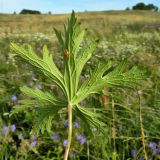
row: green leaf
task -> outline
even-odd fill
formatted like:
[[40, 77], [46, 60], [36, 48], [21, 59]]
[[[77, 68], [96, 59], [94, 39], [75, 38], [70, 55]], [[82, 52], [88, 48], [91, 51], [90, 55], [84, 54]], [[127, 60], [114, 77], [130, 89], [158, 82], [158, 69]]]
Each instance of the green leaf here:
[[79, 56], [77, 58], [75, 64], [76, 62], [76, 68], [73, 73], [73, 78], [75, 81], [74, 85], [75, 87], [75, 91], [77, 91], [78, 86], [81, 73], [84, 67], [84, 66], [86, 63], [91, 57], [93, 53], [93, 52], [97, 46], [97, 42], [95, 41], [94, 41], [89, 44], [83, 49], [82, 50], [81, 52], [80, 50]]
[[42, 90], [38, 89], [32, 89], [28, 87], [25, 86], [25, 87], [20, 88], [20, 89], [22, 92], [23, 93], [29, 97], [35, 99], [39, 101], [39, 103], [48, 103], [54, 105], [65, 107], [66, 107], [67, 103], [68, 102], [64, 99], [60, 99], [62, 98], [56, 97], [56, 96], [52, 94], [51, 96], [51, 94], [47, 92], [43, 92]]
[[31, 46], [28, 46], [28, 49], [26, 49], [23, 47], [13, 43], [11, 43], [11, 49], [15, 51], [18, 55], [24, 59], [29, 63], [35, 67], [36, 67], [48, 77], [52, 79], [63, 91], [65, 93], [63, 78], [62, 74], [56, 66], [52, 59], [53, 59], [52, 55], [50, 54], [46, 46], [44, 46], [43, 51], [43, 59], [37, 56], [34, 52]]
[[102, 118], [103, 120], [102, 115], [103, 114], [95, 113], [90, 111], [84, 107], [82, 107], [78, 105], [77, 106], [73, 108], [76, 113], [76, 114], [80, 119], [86, 123], [86, 124], [90, 129], [91, 131], [94, 127], [98, 130], [103, 133], [104, 133], [105, 128], [106, 124], [104, 122], [103, 124]]
[[57, 109], [55, 106], [54, 108], [51, 106], [47, 106], [49, 107], [38, 107], [36, 110], [36, 119], [35, 117], [33, 128], [31, 133], [38, 134], [39, 134], [40, 130], [42, 134], [43, 134], [46, 129], [50, 134], [52, 126], [52, 121], [55, 115], [59, 110], [58, 106]]
[[29, 109], [33, 109], [36, 105], [39, 105], [39, 102], [35, 100], [20, 100], [18, 105], [14, 106], [10, 114], [11, 117], [13, 114], [16, 114], [22, 111], [25, 111]]
[[12, 116], [12, 115], [21, 111], [27, 110], [30, 109], [36, 109], [38, 107], [39, 109], [39, 106], [44, 106], [42, 107], [46, 108], [50, 106], [52, 107], [52, 109], [56, 111], [61, 110], [61, 109], [66, 107], [67, 106], [67, 102], [65, 100], [50, 94], [51, 93], [40, 91], [42, 90], [37, 89], [33, 89], [26, 87], [22, 87], [21, 89], [22, 93], [23, 93], [32, 99], [26, 100], [21, 100], [19, 101], [20, 105], [16, 106], [14, 106], [14, 108], [11, 113], [10, 116]]
[[[62, 50], [62, 55], [67, 54], [68, 54], [68, 58], [64, 56], [64, 78], [65, 88], [68, 99], [68, 101], [72, 101], [71, 100], [74, 96], [77, 90], [77, 89], [79, 78], [77, 78], [76, 73], [76, 67], [77, 59], [76, 59], [79, 48], [84, 37], [85, 31], [85, 30], [80, 29], [80, 26], [78, 22], [77, 24], [77, 20], [73, 11], [71, 17], [68, 21], [68, 25], [64, 25], [64, 34], [63, 34], [55, 29], [55, 32], [60, 43]], [[80, 76], [80, 73], [79, 74]]]
[[136, 66], [130, 69], [129, 71], [125, 72], [124, 73], [125, 66], [125, 62], [122, 63], [118, 65], [120, 66], [117, 67], [111, 72], [105, 76], [104, 77], [104, 78], [107, 82], [108, 83], [108, 87], [112, 86], [123, 87], [133, 88], [137, 85], [138, 85], [140, 80], [144, 79], [145, 75], [144, 76], [144, 72], [140, 71]]
[[78, 103], [85, 98], [90, 94], [99, 92], [100, 91], [105, 87], [107, 86], [107, 81], [103, 78], [103, 74], [108, 70], [111, 68], [111, 64], [112, 64], [110, 60], [108, 63], [100, 63], [96, 66], [95, 70], [91, 73], [89, 77], [80, 87], [77, 93], [72, 102], [73, 104], [77, 104]]
[[132, 88], [136, 86], [138, 83], [140, 79], [141, 81], [144, 77], [144, 73], [141, 71], [136, 68], [138, 67], [133, 67], [133, 68], [126, 72], [124, 72], [125, 64], [125, 62], [122, 63], [118, 65], [115, 69], [111, 70], [112, 68], [112, 63], [110, 62], [106, 63], [99, 63], [96, 67], [94, 71], [92, 72], [91, 73], [89, 77], [80, 87], [76, 95], [73, 99], [72, 103], [75, 104], [79, 103], [79, 102], [85, 98], [90, 94], [97, 93], [103, 89], [103, 88], [110, 87], [128, 87]]
[[102, 120], [102, 114], [92, 112], [92, 111], [84, 107], [78, 105], [79, 102], [87, 97], [91, 94], [96, 93], [107, 87], [128, 87], [133, 88], [138, 84], [140, 80], [144, 78], [143, 73], [135, 67], [125, 72], [125, 62], [120, 63], [117, 67], [113, 67], [111, 62], [101, 62], [96, 65], [94, 70], [90, 72], [89, 77], [83, 82], [79, 85], [80, 76], [86, 62], [91, 58], [94, 51], [96, 49], [97, 43], [96, 41], [92, 42], [87, 45], [83, 46], [82, 50], [80, 46], [83, 41], [85, 32], [86, 31], [81, 29], [74, 12], [73, 11], [71, 17], [68, 21], [68, 25], [64, 25], [64, 32], [62, 33], [55, 29], [55, 32], [61, 47], [62, 55], [64, 59], [64, 68], [63, 75], [58, 69], [53, 61], [53, 57], [49, 52], [46, 46], [43, 47], [43, 59], [36, 55], [31, 46], [26, 49], [23, 47], [12, 43], [11, 48], [21, 57], [33, 66], [38, 68], [45, 76], [49, 78], [60, 87], [66, 97], [60, 98], [48, 92], [44, 92], [38, 89], [33, 89], [26, 87], [21, 88], [21, 90], [24, 94], [30, 98], [29, 100], [20, 100], [20, 106], [15, 106], [12, 114], [16, 113], [23, 110], [35, 109], [36, 113], [36, 120], [34, 124], [33, 131], [37, 133], [41, 130], [43, 134], [46, 128], [49, 132], [52, 127], [52, 121], [55, 115], [67, 110], [63, 109], [66, 108], [68, 104], [72, 105], [74, 112], [78, 116], [84, 121], [86, 125], [90, 126], [90, 128], [95, 127], [104, 133], [105, 122], [104, 124]]

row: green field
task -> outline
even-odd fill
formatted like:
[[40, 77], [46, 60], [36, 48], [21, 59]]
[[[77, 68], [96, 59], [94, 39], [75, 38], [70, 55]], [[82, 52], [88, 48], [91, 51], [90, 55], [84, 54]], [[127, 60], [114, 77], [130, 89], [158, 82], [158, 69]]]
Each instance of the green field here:
[[[99, 43], [92, 56], [85, 66], [81, 76], [82, 82], [88, 77], [90, 70], [95, 68], [99, 62], [106, 62], [112, 59], [114, 67], [126, 59], [125, 72], [134, 66], [136, 66], [145, 73], [145, 77], [135, 89], [115, 87], [110, 89], [105, 88], [97, 94], [90, 96], [80, 103], [88, 108], [92, 108], [95, 113], [100, 112], [104, 114], [107, 118], [102, 120], [106, 123], [104, 135], [100, 133], [98, 129], [93, 127], [93, 134], [91, 134], [81, 120], [75, 116], [73, 119], [73, 137], [71, 146], [70, 159], [77, 160], [148, 160], [156, 160], [160, 160], [160, 63], [160, 12], [140, 11], [104, 11], [100, 12], [92, 12], [76, 13], [78, 20], [81, 24], [81, 28], [86, 28], [86, 34], [81, 46], [83, 47], [88, 41], [99, 40]], [[37, 119], [37, 115], [35, 111], [23, 111], [10, 117], [9, 115], [14, 106], [19, 104], [19, 100], [27, 99], [20, 91], [20, 87], [25, 86], [32, 88], [38, 88], [43, 91], [48, 90], [52, 93], [63, 97], [56, 85], [46, 78], [36, 69], [32, 67], [16, 56], [14, 51], [10, 49], [11, 42], [23, 45], [25, 47], [30, 44], [37, 54], [41, 56], [43, 46], [47, 45], [50, 52], [53, 55], [54, 61], [61, 71], [63, 70], [62, 63], [62, 55], [58, 41], [54, 32], [54, 28], [62, 31], [65, 23], [71, 14], [47, 15], [20, 15], [0, 14], [0, 159], [5, 160], [62, 160], [65, 148], [63, 143], [67, 136], [67, 129], [65, 125], [67, 120], [67, 114], [61, 114], [53, 119], [52, 133], [45, 132], [35, 136], [31, 133], [32, 127], [37, 121], [41, 121], [41, 119]], [[76, 137], [81, 134], [86, 140], [84, 144]]]

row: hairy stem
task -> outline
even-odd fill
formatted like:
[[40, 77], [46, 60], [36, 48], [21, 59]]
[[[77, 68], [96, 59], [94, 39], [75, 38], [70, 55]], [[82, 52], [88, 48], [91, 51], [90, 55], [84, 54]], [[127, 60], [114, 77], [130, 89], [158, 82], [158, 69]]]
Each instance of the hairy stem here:
[[141, 139], [143, 148], [144, 158], [146, 160], [148, 159], [146, 150], [145, 141], [145, 137], [143, 125], [142, 113], [141, 104], [141, 94], [140, 96], [138, 92], [139, 98], [139, 110], [140, 118], [139, 116], [140, 123], [141, 135]]
[[68, 142], [66, 147], [64, 156], [64, 160], [67, 160], [69, 155], [70, 148], [72, 137], [72, 105], [69, 103], [67, 107], [68, 111]]
[[116, 140], [115, 142], [116, 138], [115, 140], [116, 135], [116, 131], [115, 122], [115, 106], [113, 98], [112, 100], [112, 136], [113, 140], [114, 152], [116, 152]]
[[112, 134], [113, 142], [114, 152], [112, 154], [112, 159], [115, 160], [116, 160], [117, 155], [116, 152], [116, 133], [115, 120], [115, 104], [113, 98], [112, 100]]

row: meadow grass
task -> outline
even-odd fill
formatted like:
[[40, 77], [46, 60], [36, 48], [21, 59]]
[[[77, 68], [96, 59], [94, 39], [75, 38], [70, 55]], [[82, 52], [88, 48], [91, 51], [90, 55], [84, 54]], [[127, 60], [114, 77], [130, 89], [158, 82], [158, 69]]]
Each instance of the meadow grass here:
[[[107, 117], [105, 121], [107, 125], [105, 136], [100, 135], [96, 131], [93, 137], [88, 134], [87, 129], [75, 128], [73, 142], [71, 149], [75, 154], [71, 159], [115, 160], [136, 160], [144, 156], [144, 143], [148, 158], [158, 159], [160, 150], [160, 133], [159, 129], [160, 125], [160, 84], [159, 80], [160, 70], [160, 26], [160, 12], [138, 11], [105, 11], [101, 12], [91, 12], [77, 13], [78, 20], [82, 23], [82, 28], [88, 28], [86, 40], [96, 39], [100, 39], [99, 44], [92, 58], [84, 68], [82, 80], [88, 76], [90, 67], [92, 70], [99, 61], [113, 60], [115, 65], [127, 58], [129, 63], [126, 67], [127, 70], [136, 64], [141, 69], [145, 71], [147, 79], [142, 82], [142, 85], [135, 90], [120, 89], [116, 90], [112, 89], [108, 91], [104, 89], [99, 95], [92, 96], [81, 103], [90, 105], [86, 107], [94, 107], [94, 112], [101, 110]], [[18, 129], [13, 133], [7, 132], [6, 137], [7, 141], [3, 141], [3, 136], [0, 135], [1, 142], [0, 146], [3, 150], [0, 155], [2, 159], [7, 156], [12, 157], [17, 157], [22, 159], [34, 159], [38, 157], [42, 159], [54, 157], [58, 159], [62, 159], [64, 150], [63, 143], [67, 132], [63, 126], [66, 119], [66, 115], [61, 114], [61, 117], [56, 117], [60, 122], [54, 121], [53, 134], [60, 133], [60, 138], [57, 142], [53, 142], [52, 135], [41, 135], [37, 141], [38, 145], [34, 148], [28, 148], [25, 146], [33, 140], [29, 134], [33, 121], [34, 111], [30, 117], [26, 112], [10, 119], [3, 113], [9, 113], [13, 105], [18, 102], [14, 100], [12, 96], [16, 95], [18, 99], [24, 99], [23, 95], [20, 94], [19, 87], [25, 85], [29, 85], [32, 87], [40, 87], [49, 89], [57, 95], [59, 90], [54, 86], [48, 86], [48, 81], [40, 76], [37, 70], [33, 70], [22, 61], [15, 58], [9, 46], [11, 41], [25, 46], [30, 43], [39, 55], [43, 45], [46, 44], [53, 55], [55, 63], [62, 69], [62, 59], [60, 59], [60, 50], [54, 33], [53, 28], [63, 29], [63, 26], [70, 14], [56, 15], [8, 15], [0, 14], [0, 90], [1, 118], [0, 125], [3, 131], [5, 125], [16, 124]], [[76, 136], [81, 132], [87, 139], [87, 144], [83, 145], [76, 141]], [[16, 137], [21, 133], [26, 137], [19, 142]], [[130, 155], [132, 150], [136, 151], [136, 155]], [[35, 76], [37, 80], [33, 80], [31, 76]], [[142, 117], [142, 123], [140, 123], [140, 117]], [[144, 135], [141, 132], [143, 127]], [[50, 147], [54, 145], [54, 150]], [[142, 113], [140, 114], [140, 105]], [[15, 151], [15, 145], [17, 148]]]
[[[77, 13], [77, 17], [84, 27], [93, 29], [102, 30], [107, 29], [112, 31], [112, 27], [114, 27], [119, 24], [122, 25], [137, 23], [144, 25], [147, 23], [160, 23], [160, 13], [158, 12], [138, 11], [105, 11], [103, 12], [93, 12]], [[34, 33], [39, 32], [46, 33], [50, 34], [53, 33], [53, 27], [62, 29], [63, 25], [67, 19], [69, 15], [70, 14], [49, 15], [18, 15], [0, 14], [0, 33]]]

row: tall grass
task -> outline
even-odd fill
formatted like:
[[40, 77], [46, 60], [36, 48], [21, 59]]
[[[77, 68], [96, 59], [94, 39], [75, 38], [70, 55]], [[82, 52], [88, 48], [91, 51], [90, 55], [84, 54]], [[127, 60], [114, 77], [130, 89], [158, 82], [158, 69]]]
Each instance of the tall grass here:
[[[90, 37], [86, 39], [94, 39], [98, 37], [100, 39], [100, 43], [94, 54], [92, 60], [86, 65], [81, 78], [84, 79], [88, 76], [90, 68], [95, 68], [97, 61], [105, 61], [111, 59], [117, 64], [127, 57], [130, 65], [126, 66], [126, 70], [137, 64], [141, 69], [146, 71], [147, 78], [143, 83], [136, 91], [124, 89], [103, 91], [98, 95], [92, 96], [81, 103], [88, 104], [88, 107], [94, 106], [94, 112], [98, 111], [99, 106], [107, 117], [105, 120], [107, 127], [105, 136], [103, 136], [96, 131], [93, 136], [88, 135], [87, 129], [75, 128], [73, 144], [70, 149], [74, 152], [74, 156], [70, 159], [111, 160], [109, 159], [118, 160], [135, 160], [147, 154], [148, 158], [159, 159], [159, 154], [154, 155], [154, 151], [150, 146], [152, 141], [157, 144], [156, 148], [159, 149], [160, 129], [160, 84], [159, 80], [160, 70], [160, 36], [159, 38], [160, 31], [159, 27], [154, 24], [160, 23], [160, 13], [150, 12], [136, 12], [129, 11], [125, 12], [108, 12], [78, 13], [78, 17], [82, 24], [82, 27], [91, 28], [87, 32]], [[8, 133], [7, 136], [14, 140], [11, 141], [7, 140], [6, 143], [12, 148], [8, 148], [0, 143], [0, 147], [6, 150], [0, 155], [3, 157], [14, 156], [23, 159], [33, 159], [37, 158], [41, 159], [50, 158], [54, 156], [61, 159], [63, 155], [64, 149], [62, 144], [67, 132], [64, 128], [62, 123], [57, 123], [53, 128], [53, 134], [58, 132], [61, 136], [57, 144], [52, 141], [52, 135], [45, 134], [40, 136], [38, 140], [38, 145], [34, 148], [25, 148], [25, 144], [31, 141], [29, 134], [30, 129], [35, 112], [32, 112], [32, 117], [25, 113], [9, 119], [6, 113], [9, 113], [14, 104], [11, 100], [11, 95], [16, 94], [19, 100], [25, 98], [20, 93], [19, 86], [28, 85], [32, 82], [32, 88], [41, 83], [43, 88], [48, 88], [52, 91], [56, 89], [58, 95], [58, 90], [54, 85], [50, 88], [46, 79], [40, 78], [39, 73], [35, 70], [31, 73], [29, 66], [20, 61], [16, 62], [12, 52], [9, 48], [10, 41], [25, 45], [32, 44], [38, 53], [44, 44], [47, 44], [49, 49], [53, 54], [56, 63], [61, 69], [62, 63], [59, 59], [59, 53], [58, 44], [53, 33], [53, 27], [63, 29], [63, 24], [69, 15], [42, 15], [38, 16], [8, 15], [0, 15], [1, 22], [0, 23], [0, 85], [1, 123], [1, 127], [15, 123], [17, 127], [16, 133]], [[87, 139], [87, 144], [82, 145], [76, 140], [76, 136], [81, 132]], [[24, 141], [17, 140], [17, 135], [21, 133], [25, 136]], [[62, 115], [56, 118], [65, 122], [66, 115]], [[132, 158], [131, 153], [132, 149], [136, 150], [136, 155]], [[36, 77], [37, 81], [30, 80], [33, 74]], [[141, 103], [139, 103], [139, 94], [141, 98]], [[20, 120], [25, 116], [25, 121]], [[54, 150], [49, 147], [54, 145]], [[25, 152], [19, 152], [23, 148]], [[141, 115], [139, 108], [141, 104]], [[3, 136], [0, 136], [2, 141]], [[50, 151], [47, 153], [48, 148]], [[15, 151], [15, 145], [17, 148]]]

